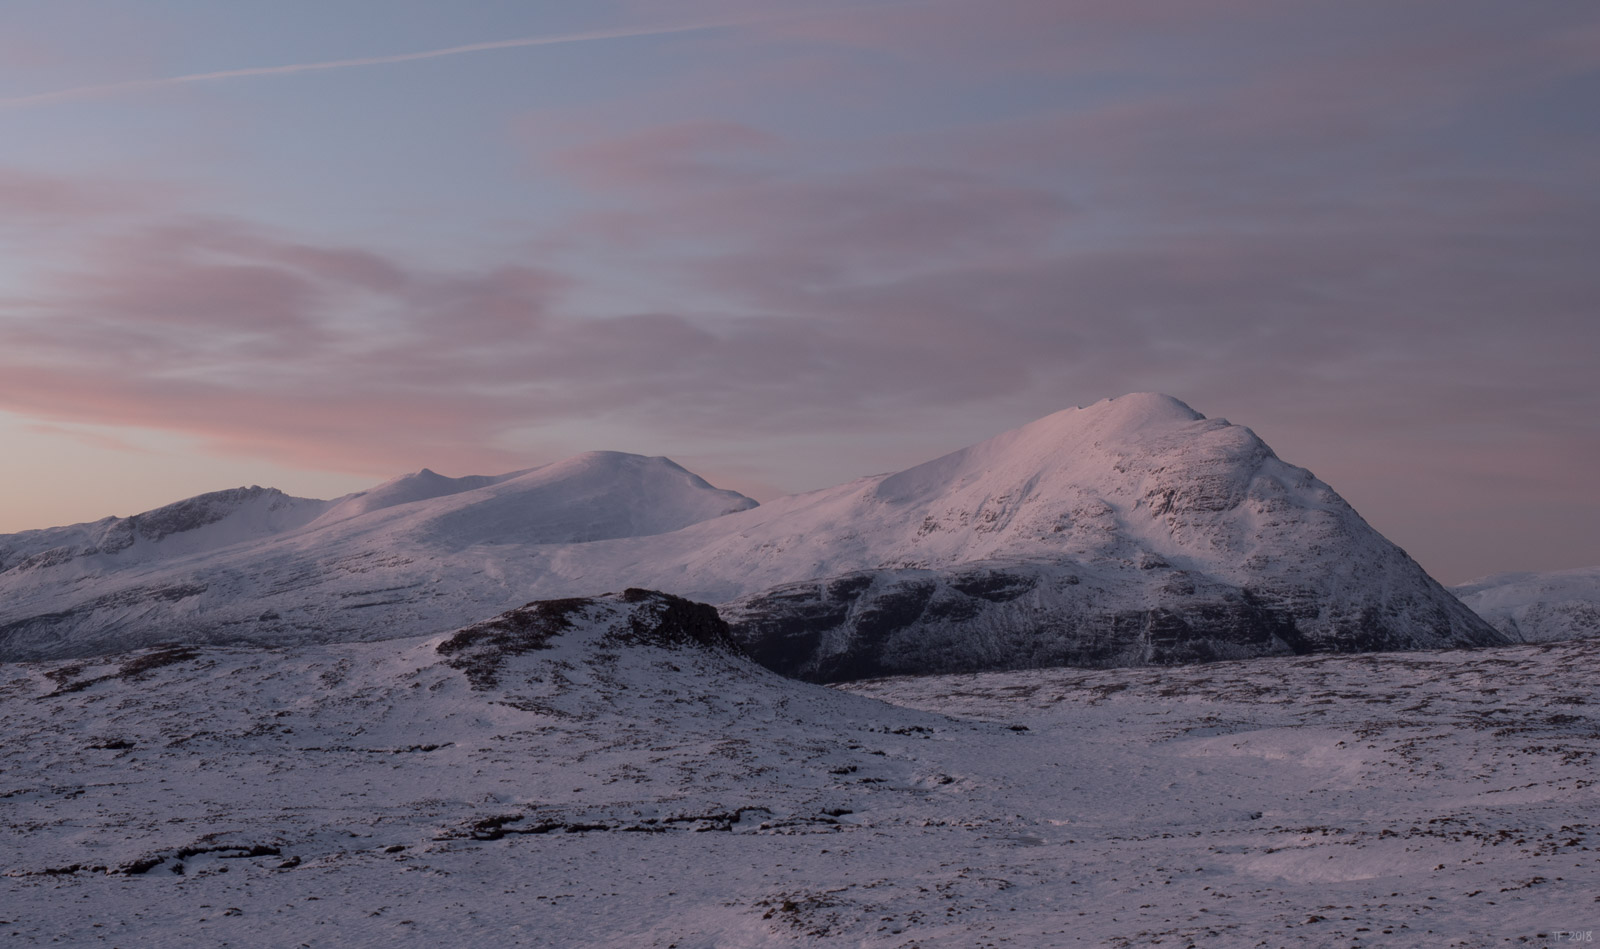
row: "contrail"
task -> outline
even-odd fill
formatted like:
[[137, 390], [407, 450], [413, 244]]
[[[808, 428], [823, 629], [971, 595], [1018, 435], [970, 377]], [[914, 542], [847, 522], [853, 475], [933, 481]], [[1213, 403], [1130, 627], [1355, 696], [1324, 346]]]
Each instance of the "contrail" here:
[[755, 23], [753, 19], [706, 22], [684, 25], [594, 31], [557, 35], [525, 37], [469, 44], [407, 53], [296, 64], [244, 68], [139, 80], [130, 80], [10, 98], [0, 98], [0, 108], [16, 108], [182, 84], [391, 64], [487, 51], [703, 31]]

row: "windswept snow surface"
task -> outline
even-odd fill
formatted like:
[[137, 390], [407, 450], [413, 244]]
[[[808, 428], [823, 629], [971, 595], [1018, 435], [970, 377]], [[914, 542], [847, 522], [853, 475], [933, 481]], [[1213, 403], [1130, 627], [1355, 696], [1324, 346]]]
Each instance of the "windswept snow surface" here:
[[499, 478], [447, 479], [426, 471], [328, 505], [300, 528], [191, 555], [133, 562], [79, 555], [40, 560], [10, 538], [0, 538], [0, 657], [18, 659], [91, 654], [165, 640], [286, 643], [386, 639], [449, 627], [527, 600], [645, 586], [723, 605], [743, 642], [786, 673], [816, 678], [1061, 664], [1124, 665], [1332, 650], [1423, 648], [1505, 641], [1307, 471], [1282, 462], [1249, 429], [1203, 416], [1167, 395], [1137, 394], [1059, 413], [915, 468], [763, 504], [715, 488], [667, 460], [602, 452]]
[[1467, 605], [1513, 641], [1538, 642], [1593, 637], [1600, 637], [1600, 566], [1539, 573], [1516, 573], [1497, 575], [1454, 587], [1452, 591]]
[[0, 748], [0, 929], [9, 945], [731, 947], [840, 945], [870, 947], [1558, 945], [1558, 933], [1600, 929], [1600, 809], [1594, 772], [1600, 737], [1594, 691], [1600, 660], [1589, 642], [1379, 655], [1290, 657], [1161, 669], [1053, 670], [874, 680], [835, 690], [779, 678], [736, 654], [708, 608], [633, 590], [618, 596], [537, 604], [446, 635], [376, 643], [265, 647], [165, 647], [78, 661], [0, 664], [0, 705], [9, 738]]

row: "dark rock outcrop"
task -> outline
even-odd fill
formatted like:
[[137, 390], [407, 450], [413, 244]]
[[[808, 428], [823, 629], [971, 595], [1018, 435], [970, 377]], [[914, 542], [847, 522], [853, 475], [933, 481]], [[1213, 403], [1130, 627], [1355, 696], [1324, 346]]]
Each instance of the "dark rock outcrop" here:
[[1402, 598], [1343, 616], [1311, 592], [1299, 597], [1234, 586], [1163, 565], [1131, 564], [1120, 575], [1100, 573], [1087, 579], [1056, 565], [1016, 564], [954, 570], [871, 571], [788, 585], [723, 605], [735, 638], [756, 661], [777, 672], [815, 682], [834, 682], [890, 675], [948, 673], [1059, 666], [1101, 667], [1173, 664], [1317, 652], [1353, 652], [1499, 643], [1499, 634], [1465, 610]]
[[580, 631], [586, 639], [580, 646], [599, 651], [636, 647], [651, 647], [668, 650], [697, 649], [729, 654], [742, 653], [714, 607], [656, 591], [631, 588], [620, 594], [536, 601], [453, 632], [434, 648], [447, 664], [465, 673], [474, 690], [497, 687], [501, 668], [510, 657], [553, 648], [555, 640], [572, 630]]

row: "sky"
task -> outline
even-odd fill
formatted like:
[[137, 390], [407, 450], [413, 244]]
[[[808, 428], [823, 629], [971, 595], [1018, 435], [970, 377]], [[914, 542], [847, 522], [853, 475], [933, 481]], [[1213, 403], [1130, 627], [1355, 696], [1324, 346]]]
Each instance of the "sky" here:
[[450, 475], [514, 471], [596, 448], [666, 455], [719, 484], [765, 499], [911, 465], [1062, 409], [1133, 391], [1161, 391], [1258, 432], [1284, 460], [1310, 468], [1441, 580], [1600, 564], [1600, 121], [1600, 5], [1559, 0], [816, 0], [606, 0], [577, 4], [466, 0], [282, 0], [268, 5], [176, 0], [11, 0], [0, 6], [0, 533], [130, 514], [208, 490], [254, 483], [329, 498], [426, 466]]

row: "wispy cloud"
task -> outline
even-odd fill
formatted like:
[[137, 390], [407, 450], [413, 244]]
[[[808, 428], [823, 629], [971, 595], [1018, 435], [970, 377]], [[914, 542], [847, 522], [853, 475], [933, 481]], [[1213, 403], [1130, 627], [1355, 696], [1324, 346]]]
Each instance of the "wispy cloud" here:
[[164, 77], [121, 81], [0, 99], [0, 109], [23, 108], [196, 83], [387, 65], [491, 51], [698, 32], [747, 25], [758, 21], [750, 18], [736, 19], [731, 18], [696, 23], [602, 30], [563, 34], [521, 37], [398, 54], [223, 70]]

